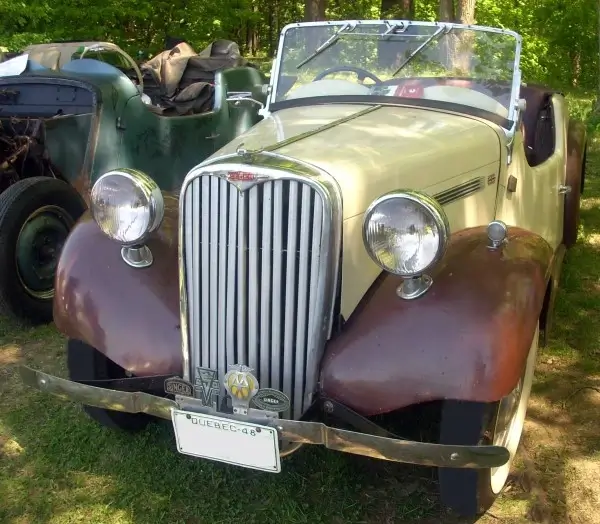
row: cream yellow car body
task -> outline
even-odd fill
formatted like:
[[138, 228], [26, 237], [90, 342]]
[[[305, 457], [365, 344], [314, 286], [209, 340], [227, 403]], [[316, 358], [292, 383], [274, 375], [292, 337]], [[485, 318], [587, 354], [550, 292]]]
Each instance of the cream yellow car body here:
[[[390, 191], [400, 189], [418, 189], [432, 196], [483, 176], [483, 189], [444, 206], [452, 232], [486, 224], [495, 219], [503, 220], [509, 225], [518, 225], [539, 234], [555, 248], [562, 240], [563, 207], [558, 196], [558, 187], [564, 174], [566, 128], [556, 128], [556, 147], [553, 155], [542, 165], [530, 168], [525, 157], [522, 130], [517, 131], [509, 154], [507, 136], [501, 127], [485, 119], [461, 113], [422, 107], [392, 105], [328, 104], [286, 108], [273, 113], [211, 156], [207, 161], [235, 152], [240, 147], [249, 150], [276, 148], [278, 153], [310, 163], [324, 170], [335, 178], [341, 189], [343, 201], [343, 251], [341, 314], [347, 319], [381, 271], [368, 255], [363, 242], [362, 231], [364, 213], [373, 200]], [[557, 122], [563, 122], [564, 105], [558, 96], [553, 101]], [[539, 207], [526, 204], [534, 198], [542, 200], [547, 213], [539, 214]], [[507, 192], [508, 180], [512, 176], [519, 180], [516, 192]]]

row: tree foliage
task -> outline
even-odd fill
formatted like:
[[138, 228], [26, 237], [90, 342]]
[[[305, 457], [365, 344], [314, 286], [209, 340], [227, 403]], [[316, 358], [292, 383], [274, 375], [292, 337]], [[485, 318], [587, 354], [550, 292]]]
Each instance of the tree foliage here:
[[28, 44], [64, 40], [106, 40], [115, 42], [135, 56], [139, 51], [154, 53], [162, 49], [167, 35], [183, 38], [199, 49], [218, 38], [232, 39], [239, 43], [244, 53], [255, 56], [273, 56], [280, 30], [287, 23], [304, 20], [374, 18], [411, 18], [425, 20], [453, 20], [512, 29], [522, 34], [524, 40], [522, 62], [523, 75], [526, 80], [547, 83], [556, 87], [575, 86], [594, 88], [598, 82], [598, 0], [470, 0], [355, 0], [348, 2], [341, 0], [228, 0], [222, 3], [203, 0], [106, 0], [94, 3], [87, 0], [0, 0], [0, 45], [16, 51]]

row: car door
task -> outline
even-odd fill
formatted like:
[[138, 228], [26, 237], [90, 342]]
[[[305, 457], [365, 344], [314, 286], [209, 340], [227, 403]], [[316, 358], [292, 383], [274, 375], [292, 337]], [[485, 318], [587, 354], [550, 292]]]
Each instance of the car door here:
[[499, 196], [497, 218], [504, 221], [509, 225], [514, 225], [539, 234], [555, 249], [562, 242], [565, 201], [564, 191], [566, 171], [566, 138], [567, 134], [566, 109], [563, 96], [548, 94], [546, 107], [529, 107], [530, 111], [535, 112], [532, 118], [528, 118], [525, 126], [516, 133], [512, 150], [512, 158], [502, 179], [503, 191]]

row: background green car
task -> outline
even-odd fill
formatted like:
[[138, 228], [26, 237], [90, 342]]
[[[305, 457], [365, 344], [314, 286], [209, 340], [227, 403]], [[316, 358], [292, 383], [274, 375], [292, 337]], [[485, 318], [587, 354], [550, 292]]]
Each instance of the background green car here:
[[259, 112], [266, 97], [266, 77], [240, 56], [237, 44], [229, 41], [216, 41], [199, 54], [183, 41], [139, 67], [133, 59], [113, 43], [79, 42], [30, 46], [23, 51], [28, 57], [23, 73], [0, 77], [0, 313], [37, 323], [51, 321], [55, 271], [59, 253], [71, 228], [87, 207], [90, 187], [107, 170], [126, 167], [139, 169], [149, 174], [165, 193], [178, 193], [184, 173], [261, 119]]

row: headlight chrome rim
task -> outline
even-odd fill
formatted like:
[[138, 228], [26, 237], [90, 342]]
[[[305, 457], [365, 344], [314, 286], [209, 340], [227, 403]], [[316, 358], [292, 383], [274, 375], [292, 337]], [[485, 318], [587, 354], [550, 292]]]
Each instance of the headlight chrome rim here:
[[[365, 213], [363, 221], [362, 233], [364, 246], [371, 259], [382, 269], [387, 272], [401, 277], [406, 279], [415, 278], [425, 274], [441, 260], [445, 253], [450, 236], [450, 228], [447, 216], [443, 209], [442, 205], [430, 196], [422, 192], [413, 190], [394, 190], [377, 198], [370, 204]], [[367, 229], [373, 214], [379, 205], [389, 200], [394, 200], [397, 199], [403, 199], [408, 200], [422, 206], [432, 217], [437, 227], [439, 234], [439, 238], [438, 249], [435, 256], [428, 265], [417, 272], [409, 273], [402, 273], [390, 271], [390, 269], [382, 265], [375, 255], [369, 244], [367, 234]]]
[[[161, 191], [156, 182], [148, 175], [141, 171], [129, 168], [119, 168], [107, 172], [100, 176], [93, 185], [90, 195], [90, 209], [93, 218], [100, 228], [108, 237], [126, 247], [130, 247], [142, 244], [152, 232], [156, 231], [162, 222], [164, 215], [164, 199]], [[95, 191], [105, 179], [112, 177], [121, 177], [129, 180], [137, 188], [142, 192], [143, 196], [148, 204], [150, 219], [145, 233], [135, 240], [125, 242], [115, 237], [101, 225], [96, 216], [97, 209], [95, 205]]]

